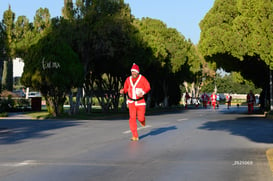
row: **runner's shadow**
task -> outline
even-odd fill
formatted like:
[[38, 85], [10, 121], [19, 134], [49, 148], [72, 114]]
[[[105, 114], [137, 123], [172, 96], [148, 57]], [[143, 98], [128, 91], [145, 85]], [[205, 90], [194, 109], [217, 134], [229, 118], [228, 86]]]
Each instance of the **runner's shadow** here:
[[155, 136], [163, 133], [169, 131], [175, 130], [178, 128], [175, 126], [170, 126], [168, 127], [163, 127], [154, 129], [150, 131], [150, 132], [139, 137], [139, 139], [142, 139], [148, 136]]

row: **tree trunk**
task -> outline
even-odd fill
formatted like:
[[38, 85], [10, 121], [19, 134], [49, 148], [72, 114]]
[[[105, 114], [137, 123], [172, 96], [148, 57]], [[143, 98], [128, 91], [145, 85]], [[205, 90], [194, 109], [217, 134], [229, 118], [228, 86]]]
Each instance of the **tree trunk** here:
[[7, 90], [9, 91], [13, 91], [13, 65], [12, 60], [7, 60], [9, 61], [4, 61], [3, 69], [2, 82], [2, 88]]
[[73, 114], [74, 106], [73, 99], [73, 95], [72, 91], [70, 91], [69, 96], [69, 105], [70, 103], [69, 115], [72, 115]]
[[92, 96], [87, 96], [87, 112], [90, 113], [91, 113], [92, 109], [92, 103], [93, 105]]
[[49, 113], [54, 117], [58, 116], [57, 115], [57, 113], [56, 113], [54, 108], [54, 104], [51, 98], [47, 96], [45, 96], [47, 108]]
[[74, 114], [75, 114], [79, 113], [80, 99], [81, 101], [82, 95], [82, 88], [79, 87], [77, 91], [76, 100], [75, 106], [74, 109]]
[[2, 81], [3, 69], [3, 65], [4, 61], [0, 60], [0, 80], [1, 82], [0, 87], [0, 91], [2, 91], [3, 86], [2, 85]]
[[163, 82], [163, 95], [164, 93], [163, 107], [167, 107], [169, 106], [168, 102], [169, 104], [168, 99], [169, 101], [168, 90], [168, 85], [165, 79]]

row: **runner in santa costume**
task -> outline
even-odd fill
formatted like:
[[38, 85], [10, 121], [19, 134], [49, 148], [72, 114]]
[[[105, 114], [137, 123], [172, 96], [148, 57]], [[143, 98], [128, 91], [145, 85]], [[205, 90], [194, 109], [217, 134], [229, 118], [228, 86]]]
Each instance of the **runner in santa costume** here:
[[214, 111], [215, 110], [216, 104], [217, 94], [216, 96], [215, 92], [213, 92], [210, 97], [211, 103], [213, 107]]
[[247, 95], [248, 110], [248, 113], [252, 113], [254, 109], [254, 104], [256, 101], [255, 96], [252, 91], [251, 89], [250, 91]]
[[226, 97], [227, 104], [227, 108], [228, 110], [230, 106], [231, 108], [231, 103], [232, 97], [229, 93]]
[[129, 116], [130, 114], [129, 123], [130, 129], [132, 133], [132, 137], [131, 140], [134, 141], [138, 141], [139, 139], [137, 129], [137, 123], [136, 119], [137, 117], [139, 121], [141, 125], [141, 126], [145, 126], [145, 115], [146, 105], [144, 97], [145, 93], [146, 95], [150, 90], [150, 85], [148, 81], [143, 75], [139, 74], [139, 66], [134, 63], [131, 69], [131, 76], [127, 78], [124, 84], [124, 88], [120, 90], [121, 95], [122, 94], [124, 93], [128, 95], [127, 98], [127, 104], [129, 108]]

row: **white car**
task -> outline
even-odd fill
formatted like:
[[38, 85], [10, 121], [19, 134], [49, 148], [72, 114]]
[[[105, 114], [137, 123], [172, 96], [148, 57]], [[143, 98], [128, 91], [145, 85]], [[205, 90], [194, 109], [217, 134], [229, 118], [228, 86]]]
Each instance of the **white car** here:
[[40, 92], [29, 92], [28, 94], [28, 98], [37, 97], [42, 97]]

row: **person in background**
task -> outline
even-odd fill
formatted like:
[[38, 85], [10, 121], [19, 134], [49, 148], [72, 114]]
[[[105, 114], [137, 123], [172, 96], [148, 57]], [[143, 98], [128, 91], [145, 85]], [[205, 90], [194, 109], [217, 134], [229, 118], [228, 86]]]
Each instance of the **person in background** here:
[[256, 101], [255, 95], [253, 93], [251, 89], [250, 91], [247, 95], [247, 99], [248, 109], [248, 113], [252, 113], [254, 109], [254, 104]]
[[201, 97], [203, 103], [203, 107], [206, 108], [207, 108], [208, 100], [209, 102], [209, 96], [205, 93], [207, 92], [204, 92]]
[[210, 97], [211, 104], [213, 108], [213, 110], [215, 110], [216, 104], [217, 94], [216, 96], [215, 92], [213, 92]]
[[150, 90], [150, 84], [146, 78], [143, 75], [139, 74], [139, 67], [138, 65], [134, 63], [131, 69], [131, 76], [127, 77], [125, 81], [124, 86], [120, 91], [121, 94], [127, 94], [127, 104], [129, 108], [129, 124], [132, 135], [131, 141], [138, 141], [139, 139], [138, 133], [137, 130], [137, 123], [136, 118], [138, 118], [139, 123], [140, 121], [141, 126], [145, 126], [146, 124], [145, 119], [146, 103], [144, 97], [144, 95], [148, 93]]
[[185, 109], [189, 108], [187, 107], [188, 103], [188, 101], [191, 97], [189, 95], [187, 91], [185, 94]]
[[230, 92], [226, 97], [227, 104], [227, 108], [228, 110], [231, 106], [232, 96], [231, 97]]
[[217, 93], [216, 100], [216, 107], [219, 108], [220, 101], [220, 97], [219, 93]]

